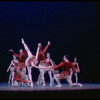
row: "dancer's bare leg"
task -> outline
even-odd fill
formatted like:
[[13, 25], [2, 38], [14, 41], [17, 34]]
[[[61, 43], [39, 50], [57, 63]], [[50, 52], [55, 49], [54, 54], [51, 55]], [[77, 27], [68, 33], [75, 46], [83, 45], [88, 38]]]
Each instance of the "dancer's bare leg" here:
[[31, 66], [28, 65], [29, 62], [27, 61], [31, 60], [29, 59], [33, 57], [33, 56], [27, 45], [25, 43], [23, 39], [22, 40], [22, 44], [23, 44], [25, 49], [27, 52], [28, 56], [25, 62], [25, 64], [27, 67], [28, 71], [28, 75], [29, 79], [31, 82], [31, 87], [33, 87], [33, 85], [31, 73]]
[[73, 73], [72, 69], [70, 69], [70, 78], [72, 81], [72, 77]]
[[50, 79], [50, 86], [52, 86], [52, 80], [53, 80], [52, 76], [52, 72], [50, 71], [49, 71], [48, 72]]
[[[38, 80], [36, 83], [38, 86], [41, 85], [42, 81], [41, 77], [41, 73], [40, 75], [39, 73]], [[40, 72], [40, 69], [39, 70]]]
[[53, 73], [52, 84], [54, 84], [54, 75]]
[[14, 72], [12, 72], [11, 75], [12, 76], [11, 81], [13, 87], [14, 77]]
[[8, 83], [8, 85], [10, 85], [11, 75], [11, 74], [10, 72]]
[[77, 84], [78, 82], [78, 74], [77, 73], [73, 73], [75, 74], [76, 82]]
[[72, 82], [72, 79], [71, 81], [70, 76], [67, 76], [66, 80], [69, 84], [69, 85], [73, 87], [73, 86], [77, 86], [77, 84]]
[[32, 67], [31, 66], [27, 66], [28, 71], [28, 75], [29, 79], [31, 82], [31, 87], [33, 87], [33, 83], [32, 79], [31, 70]]
[[55, 77], [53, 77], [57, 74], [59, 74], [59, 71], [58, 70], [54, 70], [53, 68], [52, 72], [53, 74], [52, 83], [54, 84]]
[[26, 51], [27, 51], [28, 57], [32, 57], [33, 56], [27, 45], [25, 43], [23, 37], [22, 39], [22, 43]]
[[43, 85], [41, 86], [45, 86], [45, 83], [44, 72], [42, 68], [40, 72], [42, 83], [43, 81]]
[[58, 85], [54, 87], [61, 87], [62, 86], [59, 79], [60, 75], [61, 74], [56, 74], [55, 73], [54, 78], [58, 84]]

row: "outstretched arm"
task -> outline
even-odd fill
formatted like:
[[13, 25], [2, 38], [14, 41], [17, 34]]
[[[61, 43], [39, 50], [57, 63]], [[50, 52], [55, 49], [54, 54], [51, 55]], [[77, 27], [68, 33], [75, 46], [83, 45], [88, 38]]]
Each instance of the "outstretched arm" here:
[[48, 48], [49, 45], [51, 44], [49, 40], [48, 43], [44, 49], [43, 52], [44, 54]]
[[60, 63], [60, 64], [54, 67], [51, 68], [56, 69], [62, 66], [63, 66], [63, 62]]
[[49, 67], [40, 67], [36, 66], [33, 62], [31, 63], [32, 67], [34, 67], [38, 69], [52, 69]]
[[18, 53], [17, 55], [12, 49], [9, 49], [10, 53], [11, 51], [12, 53], [15, 57], [18, 57]]

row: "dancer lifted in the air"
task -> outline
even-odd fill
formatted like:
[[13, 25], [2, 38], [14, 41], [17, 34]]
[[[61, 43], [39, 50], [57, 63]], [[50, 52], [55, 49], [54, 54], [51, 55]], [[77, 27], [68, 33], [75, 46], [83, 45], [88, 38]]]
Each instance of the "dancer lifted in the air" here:
[[31, 82], [31, 87], [33, 87], [32, 77], [31, 72], [31, 68], [33, 67], [43, 70], [44, 67], [41, 67], [41, 68], [35, 65], [38, 63], [37, 56], [38, 58], [39, 48], [37, 48], [36, 56], [32, 55], [32, 54], [28, 47], [23, 38], [21, 39], [22, 41], [22, 43], [24, 47], [27, 52], [28, 56], [25, 62], [25, 64], [27, 67], [28, 71], [28, 75], [29, 79]]

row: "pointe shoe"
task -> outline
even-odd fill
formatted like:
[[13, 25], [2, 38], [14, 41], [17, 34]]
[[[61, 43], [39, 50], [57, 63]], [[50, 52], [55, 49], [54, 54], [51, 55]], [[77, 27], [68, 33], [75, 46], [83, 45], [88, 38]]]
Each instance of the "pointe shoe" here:
[[39, 82], [36, 82], [36, 85], [39, 86]]
[[54, 87], [62, 87], [62, 85], [57, 85]]
[[79, 87], [82, 87], [83, 85], [81, 83], [77, 83]]
[[27, 84], [27, 87], [31, 87], [31, 85], [29, 84]]
[[21, 40], [22, 40], [22, 43], [24, 43], [23, 37]]
[[50, 86], [52, 86], [52, 83], [50, 83]]
[[44, 84], [41, 86], [45, 87], [47, 85]]
[[31, 84], [31, 87], [33, 87], [33, 84]]

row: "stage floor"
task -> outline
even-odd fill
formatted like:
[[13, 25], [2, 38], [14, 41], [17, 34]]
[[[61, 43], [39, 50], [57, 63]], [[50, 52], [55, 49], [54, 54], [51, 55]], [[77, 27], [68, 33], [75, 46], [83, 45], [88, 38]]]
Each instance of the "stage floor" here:
[[54, 87], [58, 84], [55, 83], [54, 85], [50, 86], [49, 87], [49, 82], [48, 84], [47, 82], [45, 87], [41, 86], [37, 86], [35, 81], [33, 84], [33, 87], [23, 87], [21, 86], [17, 87], [13, 87], [9, 86], [7, 82], [1, 82], [0, 85], [0, 91], [25, 91], [23, 92], [27, 91], [25, 92], [30, 91], [28, 92], [33, 91], [66, 91], [71, 90], [69, 91], [76, 90], [100, 90], [100, 84], [98, 83], [80, 83], [84, 86], [80, 87], [79, 86], [75, 87], [68, 86], [70, 85], [67, 83], [62, 83], [62, 87]]
[[0, 96], [1, 94], [0, 98], [60, 98], [58, 99], [62, 98], [60, 99], [67, 98], [100, 98], [100, 83], [80, 83], [84, 86], [80, 87], [70, 87], [68, 83], [62, 83], [62, 87], [54, 87], [58, 84], [54, 84], [53, 86], [49, 86], [49, 83], [46, 82], [46, 86], [45, 87], [39, 86], [36, 85], [36, 82], [32, 83], [35, 85], [32, 87], [12, 87], [7, 84], [7, 82], [1, 82], [0, 85]]

